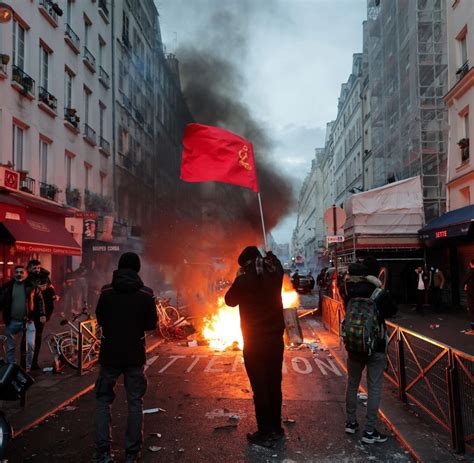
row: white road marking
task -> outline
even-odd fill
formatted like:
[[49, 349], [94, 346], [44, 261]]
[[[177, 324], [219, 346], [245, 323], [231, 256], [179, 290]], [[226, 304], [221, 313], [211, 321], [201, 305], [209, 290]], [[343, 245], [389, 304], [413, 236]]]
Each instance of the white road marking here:
[[193, 355], [194, 360], [191, 365], [190, 365], [186, 371], [186, 373], [190, 373], [192, 370], [194, 368], [201, 358], [207, 358], [207, 356]]
[[333, 361], [330, 359], [327, 360], [327, 363], [317, 358], [313, 359], [315, 360], [316, 364], [320, 370], [323, 374], [323, 375], [327, 376], [326, 368], [327, 369], [332, 372], [337, 376], [342, 376], [342, 374]]
[[[313, 371], [312, 367], [310, 363], [307, 358], [301, 357], [295, 357], [293, 358], [292, 359], [292, 366], [294, 371], [301, 374], [309, 374]], [[304, 363], [304, 368], [305, 369], [301, 368], [300, 363]]]
[[174, 363], [179, 359], [183, 359], [187, 357], [186, 356], [180, 355], [174, 355], [169, 357], [171, 359], [160, 371], [159, 369], [159, 373], [162, 373], [167, 369]]
[[147, 359], [146, 364], [144, 369], [145, 371], [160, 357], [157, 355], [155, 356], [150, 357], [152, 358]]
[[220, 369], [214, 368], [212, 368], [214, 364], [217, 359], [221, 358], [221, 356], [219, 355], [215, 355], [211, 357], [211, 359], [208, 364], [204, 370], [205, 373], [210, 373], [208, 372], [216, 373], [225, 371], [221, 368]]

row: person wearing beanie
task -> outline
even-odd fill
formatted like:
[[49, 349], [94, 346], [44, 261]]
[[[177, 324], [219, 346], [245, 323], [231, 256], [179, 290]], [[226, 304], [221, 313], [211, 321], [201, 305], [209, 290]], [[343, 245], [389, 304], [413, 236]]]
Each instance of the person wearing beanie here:
[[281, 426], [282, 393], [281, 388], [282, 375], [284, 319], [281, 292], [284, 272], [280, 261], [269, 251], [264, 259], [256, 246], [249, 246], [244, 249], [237, 260], [240, 266], [235, 280], [225, 296], [225, 301], [228, 306], [239, 306], [241, 325], [244, 342], [243, 354], [245, 366], [254, 395], [254, 402], [257, 424], [257, 431], [247, 435], [248, 440], [253, 444], [271, 448], [276, 441], [284, 437], [284, 432]]
[[123, 374], [128, 406], [127, 430], [125, 438], [126, 462], [130, 463], [138, 460], [143, 440], [143, 399], [147, 386], [147, 381], [144, 371], [145, 357], [145, 331], [156, 330], [157, 316], [153, 290], [145, 286], [138, 274], [140, 270], [140, 259], [137, 254], [128, 252], [121, 256], [118, 263], [118, 269], [113, 272], [112, 282], [102, 288], [96, 310], [97, 320], [102, 329], [102, 336], [99, 356], [100, 370], [95, 386], [96, 402], [96, 414], [95, 419], [96, 429], [95, 440], [96, 452], [95, 461], [106, 463], [114, 461], [111, 452], [111, 416], [110, 409], [115, 397], [114, 389], [119, 376]]

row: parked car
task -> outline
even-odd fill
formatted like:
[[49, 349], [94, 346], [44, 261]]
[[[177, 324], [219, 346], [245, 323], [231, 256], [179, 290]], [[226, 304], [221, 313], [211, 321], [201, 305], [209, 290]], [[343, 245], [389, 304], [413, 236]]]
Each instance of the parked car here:
[[[300, 293], [311, 293], [314, 288], [315, 284], [315, 282], [314, 277], [310, 274], [300, 274], [299, 277], [299, 282], [295, 290]], [[294, 279], [293, 282], [294, 284]]]

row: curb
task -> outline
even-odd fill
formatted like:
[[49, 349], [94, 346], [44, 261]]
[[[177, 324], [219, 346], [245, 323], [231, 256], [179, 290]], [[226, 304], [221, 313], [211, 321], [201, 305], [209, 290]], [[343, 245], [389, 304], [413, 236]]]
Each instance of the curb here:
[[[89, 392], [94, 388], [95, 381], [64, 401], [63, 402], [32, 422], [17, 431], [14, 430], [12, 437], [14, 439], [38, 425], [47, 419], [61, 409], [65, 407]], [[159, 339], [154, 343], [146, 348], [146, 354], [152, 351], [161, 345], [164, 341], [163, 339]]]

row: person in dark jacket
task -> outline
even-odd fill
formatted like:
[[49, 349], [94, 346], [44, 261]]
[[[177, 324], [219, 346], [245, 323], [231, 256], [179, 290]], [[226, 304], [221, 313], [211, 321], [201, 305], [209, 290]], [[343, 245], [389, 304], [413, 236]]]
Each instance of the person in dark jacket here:
[[469, 266], [469, 271], [466, 278], [464, 282], [464, 289], [466, 293], [467, 297], [467, 311], [470, 324], [470, 330], [466, 331], [466, 334], [474, 335], [474, 259], [471, 259]]
[[283, 335], [285, 326], [281, 293], [284, 272], [280, 261], [269, 251], [264, 259], [256, 246], [249, 246], [244, 249], [238, 259], [240, 267], [235, 280], [225, 296], [226, 304], [233, 307], [239, 306], [241, 325], [244, 342], [243, 354], [245, 366], [254, 395], [254, 403], [258, 430], [246, 436], [250, 442], [262, 446], [271, 447], [275, 441], [284, 437], [284, 432], [281, 426], [282, 393], [281, 388], [283, 354], [284, 350]]
[[[363, 442], [369, 444], [387, 441], [387, 436], [378, 432], [376, 426], [379, 406], [381, 398], [383, 375], [387, 363], [385, 335], [378, 340], [374, 351], [370, 356], [348, 352], [347, 362], [348, 380], [346, 392], [346, 408], [347, 420], [345, 428], [346, 433], [353, 434], [359, 429], [356, 417], [357, 399], [357, 394], [363, 371], [366, 367], [367, 373], [368, 399], [367, 406], [367, 418], [364, 433], [362, 437]], [[350, 264], [341, 293], [346, 305], [353, 298], [370, 298], [377, 288], [381, 288], [382, 284], [377, 277], [380, 268], [376, 259], [370, 256], [361, 263]], [[388, 292], [383, 290], [375, 300], [378, 313], [378, 319], [381, 333], [386, 333], [385, 319], [394, 315], [397, 309]]]
[[296, 269], [292, 277], [292, 283], [295, 290], [298, 291], [300, 283], [300, 278], [299, 271], [300, 270]]
[[[46, 317], [46, 321], [49, 321], [54, 310], [54, 303], [56, 299], [56, 294], [55, 289], [49, 277], [50, 272], [41, 266], [41, 262], [39, 260], [33, 259], [28, 262], [28, 278], [36, 287], [40, 289], [43, 299]], [[45, 323], [41, 323], [37, 314], [34, 319], [36, 333], [35, 336], [35, 342], [34, 353], [32, 361], [31, 370], [37, 370], [41, 368], [38, 364], [38, 360], [42, 342], [42, 336]]]
[[110, 409], [115, 397], [114, 389], [119, 376], [123, 373], [128, 406], [128, 416], [125, 442], [126, 452], [126, 462], [134, 462], [138, 460], [143, 440], [143, 399], [147, 386], [147, 381], [144, 371], [146, 358], [145, 343], [145, 331], [156, 330], [157, 315], [153, 291], [144, 285], [138, 274], [141, 266], [139, 256], [134, 253], [125, 253], [119, 259], [118, 270], [114, 271], [111, 284], [106, 285], [102, 288], [96, 310], [97, 321], [102, 328], [102, 338], [99, 356], [100, 370], [95, 386], [96, 402], [96, 460], [104, 463], [113, 461], [111, 450], [112, 439], [110, 426], [111, 420]]
[[5, 335], [7, 339], [7, 363], [15, 363], [16, 338], [18, 334], [26, 330], [26, 370], [29, 371], [32, 365], [35, 342], [35, 319], [40, 323], [45, 323], [46, 319], [43, 300], [41, 290], [33, 284], [33, 282], [27, 278], [27, 273], [25, 267], [21, 265], [17, 265], [14, 270], [14, 279], [6, 284], [2, 291], [1, 311], [3, 309], [3, 317], [5, 324]]

